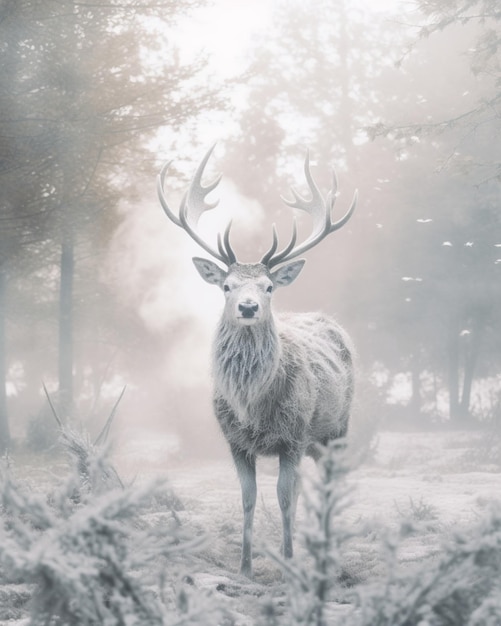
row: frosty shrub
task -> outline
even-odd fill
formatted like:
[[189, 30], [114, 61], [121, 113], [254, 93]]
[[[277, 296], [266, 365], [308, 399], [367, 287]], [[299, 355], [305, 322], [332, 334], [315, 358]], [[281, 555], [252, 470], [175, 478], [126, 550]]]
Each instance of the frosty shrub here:
[[123, 487], [121, 479], [110, 461], [109, 454], [109, 447], [105, 444], [93, 443], [87, 433], [81, 433], [70, 426], [63, 426], [60, 433], [59, 443], [66, 454], [74, 471], [75, 492], [72, 497], [77, 498], [82, 490], [86, 495], [90, 493], [97, 494], [109, 491], [114, 488]]
[[66, 428], [62, 433], [62, 442], [73, 458], [72, 468], [62, 483], [47, 496], [15, 483], [5, 469], [0, 476], [1, 501], [0, 552], [0, 570], [8, 574], [9, 582], [31, 583], [33, 591], [30, 606], [29, 625], [109, 625], [208, 624], [212, 607], [201, 598], [191, 598], [185, 590], [177, 594], [173, 587], [178, 577], [178, 561], [181, 556], [186, 567], [186, 557], [200, 545], [201, 540], [190, 537], [180, 525], [173, 511], [149, 523], [148, 507], [165, 493], [164, 485], [158, 482], [138, 487], [122, 487], [104, 449], [90, 444], [86, 438]]
[[287, 586], [288, 612], [283, 623], [294, 625], [326, 626], [333, 623], [329, 613], [332, 608], [333, 590], [336, 585], [350, 584], [350, 575], [344, 568], [342, 554], [343, 547], [357, 534], [348, 527], [342, 515], [349, 504], [349, 495], [351, 490], [346, 481], [349, 465], [344, 445], [338, 441], [332, 441], [324, 448], [322, 456], [318, 464], [318, 476], [307, 483], [302, 490], [305, 503], [306, 518], [299, 529], [298, 538], [301, 554], [290, 560], [285, 560], [276, 554], [270, 552], [270, 556], [277, 562], [283, 571]]
[[416, 500], [410, 496], [409, 496], [407, 508], [402, 509], [395, 501], [395, 506], [399, 515], [406, 520], [411, 520], [417, 522], [435, 522], [438, 518], [438, 513], [436, 507], [424, 501], [422, 497], [418, 500]]
[[[494, 507], [482, 522], [465, 532], [455, 534], [451, 540], [444, 544], [439, 555], [409, 571], [409, 566], [404, 570], [398, 566], [397, 557], [399, 541], [386, 541], [389, 557], [389, 573], [386, 582], [360, 589], [360, 609], [347, 624], [351, 626], [386, 626], [390, 625], [407, 626], [498, 626], [501, 621], [501, 505]], [[413, 530], [409, 525], [403, 525], [403, 534]]]

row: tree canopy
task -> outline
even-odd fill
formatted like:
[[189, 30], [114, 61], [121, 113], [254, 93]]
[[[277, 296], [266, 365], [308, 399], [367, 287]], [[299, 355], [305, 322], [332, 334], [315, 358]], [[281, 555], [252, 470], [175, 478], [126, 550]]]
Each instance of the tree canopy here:
[[[179, 353], [195, 361], [205, 326], [173, 312], [184, 297], [195, 300], [191, 284], [181, 268], [175, 234], [162, 241], [150, 206], [154, 201], [154, 179], [163, 157], [175, 158], [171, 188], [175, 197], [210, 142], [219, 137], [219, 165], [229, 182], [231, 201], [253, 207], [252, 229], [237, 236], [249, 255], [269, 245], [271, 223], [276, 221], [281, 241], [289, 237], [293, 214], [279, 202], [291, 184], [302, 189], [304, 152], [309, 146], [314, 177], [325, 193], [332, 183], [332, 165], [341, 185], [334, 211], [344, 213], [357, 187], [360, 199], [356, 213], [346, 227], [309, 254], [302, 287], [280, 293], [280, 307], [321, 308], [336, 315], [355, 338], [365, 379], [375, 383], [376, 393], [389, 406], [369, 409], [404, 414], [420, 422], [493, 418], [499, 407], [501, 354], [498, 287], [501, 264], [499, 125], [500, 105], [499, 9], [495, 0], [421, 0], [397, 7], [391, 16], [361, 2], [278, 2], [269, 25], [256, 30], [242, 74], [223, 79], [207, 53], [191, 54], [197, 43], [180, 27], [210, 14], [211, 8], [196, 0], [106, 0], [91, 3], [72, 0], [5, 0], [0, 5], [0, 376], [10, 394], [0, 392], [0, 444], [4, 449], [9, 439], [9, 411], [26, 423], [44, 403], [40, 382], [65, 399], [58, 408], [69, 415], [84, 398], [91, 407], [100, 391], [134, 380], [147, 396], [158, 372], [167, 393], [190, 413], [200, 411], [197, 398], [178, 398], [177, 379], [162, 372], [167, 358]], [[106, 265], [119, 242], [122, 260], [106, 275]], [[144, 311], [150, 307], [163, 322], [152, 329]], [[308, 236], [308, 218], [298, 215], [300, 237]], [[479, 401], [486, 388], [491, 401]]]

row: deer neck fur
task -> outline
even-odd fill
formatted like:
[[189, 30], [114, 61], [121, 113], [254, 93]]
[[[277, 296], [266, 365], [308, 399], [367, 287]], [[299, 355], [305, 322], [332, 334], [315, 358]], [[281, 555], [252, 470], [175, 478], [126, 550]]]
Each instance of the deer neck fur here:
[[281, 348], [279, 336], [272, 318], [265, 323], [249, 326], [239, 326], [223, 318], [220, 323], [217, 330], [213, 354], [213, 364], [216, 387], [235, 412], [239, 420], [243, 423], [248, 422], [251, 418], [250, 408], [256, 405], [271, 386], [279, 368], [281, 353]]

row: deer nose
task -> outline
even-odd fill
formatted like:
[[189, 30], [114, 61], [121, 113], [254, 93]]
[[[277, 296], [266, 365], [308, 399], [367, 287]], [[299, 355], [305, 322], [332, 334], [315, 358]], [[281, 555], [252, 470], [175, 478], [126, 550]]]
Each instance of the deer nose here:
[[238, 308], [244, 318], [252, 318], [258, 310], [259, 306], [257, 303], [250, 301], [251, 302], [239, 303]]

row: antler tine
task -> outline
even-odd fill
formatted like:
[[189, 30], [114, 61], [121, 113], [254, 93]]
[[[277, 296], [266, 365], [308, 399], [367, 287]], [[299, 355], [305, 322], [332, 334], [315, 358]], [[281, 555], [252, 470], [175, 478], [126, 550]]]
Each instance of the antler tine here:
[[332, 185], [331, 189], [328, 193], [327, 198], [327, 205], [329, 208], [329, 214], [333, 207], [336, 200], [338, 187], [338, 181], [336, 173], [334, 169], [332, 171]]
[[229, 241], [229, 233], [231, 222], [225, 230], [224, 241], [224, 247], [218, 234], [218, 251], [202, 239], [198, 232], [198, 222], [203, 213], [216, 207], [219, 201], [210, 203], [206, 201], [206, 196], [217, 187], [221, 179], [220, 175], [208, 185], [202, 185], [202, 179], [206, 165], [215, 147], [215, 143], [207, 152], [200, 163], [182, 200], [179, 211], [179, 216], [175, 215], [168, 205], [164, 193], [164, 179], [170, 163], [165, 164], [157, 178], [157, 191], [160, 202], [169, 219], [178, 226], [184, 229], [193, 240], [212, 256], [228, 266], [237, 261]]
[[266, 254], [262, 258], [260, 262], [264, 265], [268, 265], [269, 262], [273, 256], [277, 249], [278, 245], [278, 236], [276, 226], [274, 223], [272, 226], [272, 244], [270, 248]]
[[263, 264], [271, 268], [284, 260], [293, 249], [297, 239], [297, 221], [294, 217], [293, 224], [293, 230], [291, 238], [287, 246], [280, 252], [276, 254], [275, 253], [278, 246], [278, 237], [275, 224], [273, 224], [273, 243], [270, 249], [260, 261]]
[[228, 265], [230, 265], [237, 262], [236, 256], [230, 244], [229, 237], [232, 221], [230, 221], [227, 226], [224, 233], [224, 239], [223, 241], [219, 232], [217, 236], [218, 249], [221, 255], [226, 257], [228, 260]]
[[213, 209], [218, 204], [218, 200], [209, 204], [205, 201], [205, 197], [216, 188], [220, 181], [222, 176], [221, 175], [217, 176], [215, 180], [204, 187], [201, 181], [207, 163], [214, 149], [216, 144], [213, 144], [200, 163], [191, 181], [187, 196], [190, 201], [191, 199], [193, 206], [193, 212], [197, 221], [201, 214], [207, 210]]
[[235, 254], [230, 244], [229, 236], [230, 230], [232, 223], [231, 219], [224, 233], [224, 246], [230, 262], [230, 264], [236, 263], [237, 259]]
[[342, 227], [349, 220], [355, 209], [358, 195], [357, 191], [348, 212], [339, 220], [332, 224], [331, 211], [335, 202], [337, 191], [337, 178], [334, 171], [332, 187], [325, 201], [317, 186], [310, 171], [309, 152], [308, 150], [305, 158], [304, 171], [311, 196], [310, 200], [303, 197], [292, 187], [293, 201], [282, 198], [288, 206], [306, 211], [312, 217], [313, 223], [312, 233], [303, 243], [295, 248], [296, 234], [296, 227], [290, 244], [280, 253], [268, 253], [265, 258], [267, 266], [271, 268], [278, 264], [297, 257], [315, 246], [330, 233]]
[[356, 207], [358, 199], [358, 190], [355, 190], [352, 202], [349, 209], [344, 216], [334, 223], [330, 225], [329, 232], [330, 233], [340, 228], [349, 220], [353, 213]]
[[179, 219], [169, 207], [164, 194], [164, 182], [166, 173], [172, 162], [173, 161], [168, 161], [162, 168], [157, 178], [157, 194], [162, 207], [169, 218], [172, 221], [178, 226], [182, 227], [181, 221]]
[[307, 149], [304, 166], [304, 171], [305, 175], [311, 195], [311, 198], [308, 200], [299, 194], [293, 186], [290, 190], [294, 196], [294, 201], [290, 201], [282, 197], [282, 199], [288, 206], [309, 212], [312, 216], [315, 214], [324, 217], [325, 213], [325, 203], [320, 191], [317, 186], [312, 176], [310, 169], [309, 155], [309, 151]]

